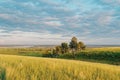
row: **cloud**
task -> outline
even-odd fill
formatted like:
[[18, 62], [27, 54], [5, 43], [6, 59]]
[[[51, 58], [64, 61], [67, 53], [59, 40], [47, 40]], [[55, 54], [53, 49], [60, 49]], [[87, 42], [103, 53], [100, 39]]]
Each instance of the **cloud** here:
[[107, 15], [103, 15], [105, 14], [101, 15], [98, 17], [98, 21], [99, 25], [108, 25], [112, 22], [113, 16]]
[[0, 30], [1, 33], [6, 31], [7, 30], [1, 29]]
[[112, 33], [115, 33], [120, 34], [120, 30], [113, 30]]
[[[23, 45], [45, 45], [46, 43], [46, 45], [50, 44], [48, 45], [52, 44], [50, 45], [54, 44], [58, 44], [57, 45], [61, 43], [62, 42], [69, 42], [71, 38], [72, 37], [64, 36], [62, 35], [64, 34], [53, 34], [48, 32], [42, 33], [34, 32], [30, 32], [16, 31], [12, 31], [10, 32], [0, 32], [0, 38], [1, 36], [0, 44], [3, 45], [18, 45], [16, 44]], [[100, 37], [96, 38], [78, 36], [79, 40], [82, 41], [83, 41], [87, 44], [97, 44], [95, 43], [100, 44], [111, 44], [109, 43], [114, 44], [120, 44], [120, 42], [114, 38], [98, 38]], [[86, 31], [85, 33], [88, 34], [90, 33]], [[7, 31], [5, 30], [0, 30], [3, 31]]]
[[7, 14], [0, 14], [0, 18], [5, 19], [10, 19], [12, 17]]
[[59, 18], [48, 16], [50, 17], [46, 17], [42, 19], [46, 21], [50, 21], [53, 20], [51, 21], [55, 20], [59, 20]]
[[119, 6], [120, 4], [120, 0], [100, 0], [104, 3], [110, 5], [116, 7], [114, 6]]
[[[99, 45], [116, 45], [114, 44], [119, 45], [120, 43], [117, 39], [113, 38], [97, 38], [91, 39], [90, 37], [90, 39], [85, 41], [86, 43], [91, 44], [96, 44], [97, 43]], [[118, 39], [120, 39], [119, 37]]]
[[[2, 42], [1, 42], [3, 45], [3, 42], [9, 44], [13, 42], [19, 43], [24, 43], [31, 44], [32, 42], [36, 44], [37, 44], [37, 42], [43, 43], [40, 41], [46, 42], [44, 41], [51, 40], [55, 41], [56, 39], [55, 44], [59, 43], [65, 39], [68, 40], [73, 36], [76, 36], [87, 43], [98, 43], [97, 41], [102, 42], [100, 41], [111, 39], [109, 40], [114, 40], [110, 42], [113, 43], [116, 41], [116, 44], [119, 43], [119, 32], [120, 18], [119, 14], [120, 14], [119, 0], [88, 0], [60, 0], [34, 0], [36, 1], [30, 0], [3, 0], [5, 1], [0, 1], [0, 37]], [[107, 37], [109, 39], [104, 39]], [[101, 38], [105, 38], [103, 39], [101, 40]], [[38, 37], [41, 36], [43, 37]], [[19, 40], [16, 39], [18, 38]]]
[[44, 22], [45, 25], [50, 26], [56, 27], [63, 26], [63, 24], [59, 21], [51, 21], [47, 22]]
[[120, 3], [120, 0], [114, 0], [108, 1], [110, 0], [103, 0], [109, 3], [116, 2], [116, 3]]
[[35, 45], [42, 44], [58, 44], [62, 41], [65, 41], [69, 39], [62, 37], [63, 36], [58, 34], [44, 33], [30, 32], [16, 31], [12, 31], [10, 32], [0, 32], [0, 35], [1, 39], [0, 44], [20, 44], [24, 45], [25, 43], [25, 45], [32, 44], [30, 45], [37, 44]]

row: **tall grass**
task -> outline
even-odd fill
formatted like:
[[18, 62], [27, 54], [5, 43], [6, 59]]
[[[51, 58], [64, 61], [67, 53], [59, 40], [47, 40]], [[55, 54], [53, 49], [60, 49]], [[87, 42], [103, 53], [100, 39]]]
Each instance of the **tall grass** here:
[[2, 69], [0, 65], [0, 80], [6, 80], [6, 71], [3, 67]]
[[53, 55], [51, 50], [53, 49], [47, 48], [0, 48], [0, 54], [4, 54], [15, 55], [30, 56], [41, 57], [51, 57], [49, 58], [54, 57], [60, 58], [71, 59], [84, 60], [88, 61], [92, 61], [106, 63], [118, 65], [120, 65], [120, 47], [107, 47], [103, 48], [88, 48], [85, 50], [81, 51], [77, 53], [75, 58], [73, 58], [73, 55], [69, 53], [67, 54], [60, 54], [56, 56], [57, 55]]
[[[6, 80], [120, 80], [120, 66], [106, 65], [108, 64], [93, 63], [80, 61], [66, 60], [56, 59], [40, 58], [20, 56], [0, 55], [0, 67], [2, 67], [6, 72]], [[0, 74], [1, 76], [1, 72]]]
[[49, 48], [0, 48], [0, 54], [4, 54], [13, 55], [18, 55], [29, 56], [33, 56], [40, 57], [44, 54], [46, 54], [51, 53], [51, 49]]

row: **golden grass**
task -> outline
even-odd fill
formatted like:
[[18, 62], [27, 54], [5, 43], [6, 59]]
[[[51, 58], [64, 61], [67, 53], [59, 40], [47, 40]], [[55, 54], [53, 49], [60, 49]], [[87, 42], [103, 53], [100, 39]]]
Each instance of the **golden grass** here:
[[[115, 66], [106, 64], [94, 63], [79, 61], [70, 60], [56, 59], [44, 58], [28, 57], [22, 56], [4, 55], [0, 55], [0, 68], [1, 66], [3, 70], [4, 68], [6, 80], [120, 80], [120, 66]], [[2, 72], [0, 73], [1, 75], [2, 73]], [[3, 79], [5, 79], [4, 77]]]
[[87, 48], [88, 51], [114, 51], [112, 52], [116, 51], [119, 51], [120, 53], [120, 47], [102, 47], [100, 48]]

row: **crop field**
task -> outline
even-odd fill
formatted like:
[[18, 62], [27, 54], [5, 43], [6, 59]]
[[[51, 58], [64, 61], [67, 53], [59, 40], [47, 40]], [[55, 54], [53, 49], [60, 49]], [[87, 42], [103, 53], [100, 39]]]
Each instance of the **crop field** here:
[[[120, 65], [120, 47], [106, 47], [104, 48], [87, 48], [86, 50], [82, 50], [82, 51], [76, 53], [76, 55], [75, 59], [78, 60], [90, 61], [94, 62], [107, 63], [111, 64]], [[54, 56], [52, 54], [52, 49], [50, 48], [0, 48], [0, 54], [13, 55], [17, 55], [28, 56], [43, 57], [47, 57], [54, 58]], [[71, 53], [67, 53], [65, 54], [59, 54], [56, 58], [70, 59], [74, 59], [73, 58]]]
[[87, 48], [87, 51], [109, 51], [116, 52], [120, 52], [120, 47], [102, 47], [100, 48]]
[[43, 54], [47, 54], [51, 52], [51, 49], [49, 48], [0, 48], [0, 54], [4, 54], [13, 55], [17, 55], [30, 56], [34, 56], [39, 57], [43, 55]]
[[120, 80], [120, 66], [109, 65], [107, 64], [94, 63], [79, 61], [59, 59], [42, 58], [32, 57], [19, 56], [11, 55], [0, 55], [0, 80]]

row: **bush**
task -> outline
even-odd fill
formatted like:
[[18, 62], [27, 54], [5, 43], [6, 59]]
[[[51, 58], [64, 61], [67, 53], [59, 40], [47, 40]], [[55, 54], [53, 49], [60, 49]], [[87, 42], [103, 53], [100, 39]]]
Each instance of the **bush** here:
[[115, 63], [120, 64], [120, 52], [116, 52], [104, 51], [93, 51], [91, 52], [79, 52], [81, 53], [77, 54], [77, 58], [90, 59], [97, 60], [104, 61], [115, 62], [112, 64], [117, 64]]

